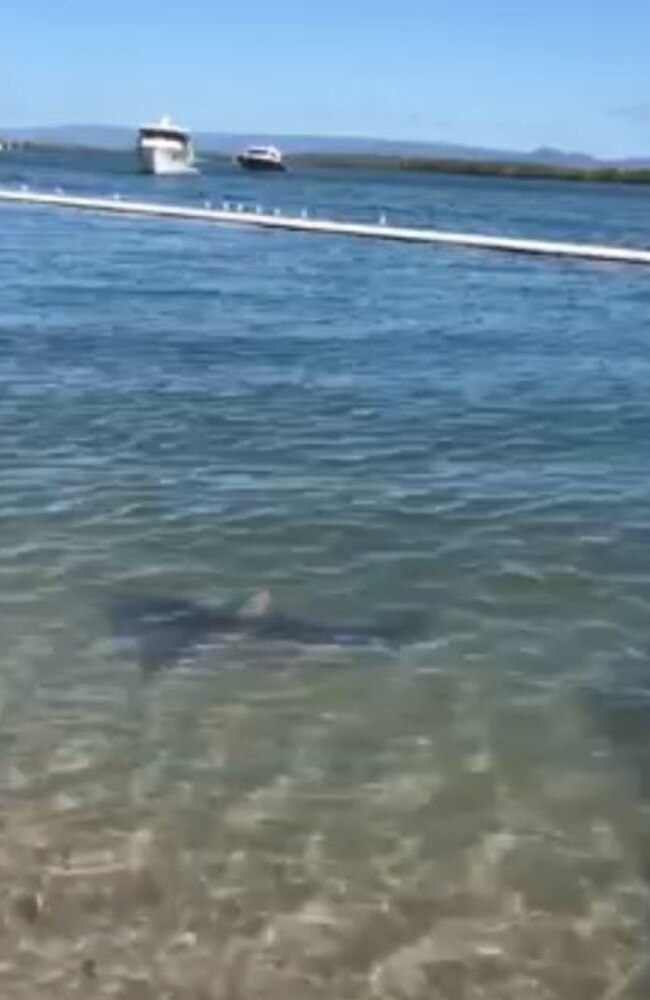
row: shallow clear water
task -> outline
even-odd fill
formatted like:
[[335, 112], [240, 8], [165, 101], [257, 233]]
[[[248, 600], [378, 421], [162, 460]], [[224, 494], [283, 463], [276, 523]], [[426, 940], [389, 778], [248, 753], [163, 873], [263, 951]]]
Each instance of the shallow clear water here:
[[[0, 230], [0, 627], [3, 641], [0, 676], [0, 872], [4, 910], [0, 957], [3, 997], [116, 996], [590, 1000], [647, 997], [650, 758], [648, 675], [650, 584], [650, 285], [647, 271], [446, 250], [3, 207]], [[433, 177], [396, 178], [331, 172], [260, 178], [213, 166], [199, 177], [161, 180], [137, 176], [128, 157], [7, 156], [0, 159], [0, 182], [191, 201], [231, 199], [334, 216], [436, 224], [472, 230], [650, 245], [644, 189]], [[426, 617], [426, 636], [396, 655], [241, 644], [207, 650], [150, 683], [107, 647], [106, 601], [118, 589], [228, 600], [267, 585], [280, 608], [312, 617], [377, 619], [406, 610]]]

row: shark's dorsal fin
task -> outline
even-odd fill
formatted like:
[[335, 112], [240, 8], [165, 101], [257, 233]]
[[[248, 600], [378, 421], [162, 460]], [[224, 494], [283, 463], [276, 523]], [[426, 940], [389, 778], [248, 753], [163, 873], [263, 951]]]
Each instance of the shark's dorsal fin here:
[[247, 619], [253, 619], [262, 617], [270, 612], [272, 601], [271, 595], [269, 589], [262, 589], [255, 592], [248, 597], [241, 606], [239, 610], [239, 617]]

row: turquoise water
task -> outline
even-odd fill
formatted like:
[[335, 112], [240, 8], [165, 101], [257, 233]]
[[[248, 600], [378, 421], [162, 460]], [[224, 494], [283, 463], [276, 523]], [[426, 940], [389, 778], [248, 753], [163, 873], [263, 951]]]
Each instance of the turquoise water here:
[[[587, 999], [647, 997], [648, 878], [650, 521], [650, 278], [645, 270], [145, 221], [3, 207], [0, 231], [0, 610], [3, 645], [0, 675], [0, 864], [5, 912], [0, 954], [3, 997], [87, 995], [92, 988], [116, 997]], [[649, 246], [646, 190], [535, 182], [323, 173], [263, 178], [213, 166], [196, 178], [158, 180], [135, 175], [128, 157], [2, 155], [0, 182], [193, 202], [229, 200], [331, 216], [499, 232]], [[208, 650], [145, 686], [134, 664], [109, 652], [104, 607], [117, 589], [225, 600], [267, 586], [281, 609], [311, 617], [379, 619], [403, 610], [425, 616], [428, 634], [396, 655], [241, 644]]]

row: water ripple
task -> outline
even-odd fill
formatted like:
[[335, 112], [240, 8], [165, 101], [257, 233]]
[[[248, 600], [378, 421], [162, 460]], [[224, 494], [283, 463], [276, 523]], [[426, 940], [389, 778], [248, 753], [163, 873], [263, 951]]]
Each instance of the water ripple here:
[[[649, 913], [647, 812], [650, 754], [647, 698], [650, 477], [646, 277], [638, 272], [258, 234], [24, 211], [10, 211], [0, 236], [0, 424], [0, 619], [1, 873], [6, 903], [0, 965], [4, 996], [86, 994], [95, 988], [119, 996], [359, 997], [595, 998], [642, 995]], [[154, 684], [144, 686], [132, 661], [111, 655], [104, 616], [107, 596], [122, 588], [228, 599], [270, 585], [280, 605], [310, 617], [368, 619], [416, 613], [428, 623], [423, 636], [396, 656], [241, 644], [209, 647]], [[512, 233], [642, 243], [645, 206], [638, 190], [434, 178], [362, 178], [315, 172], [274, 187], [272, 196], [357, 218], [386, 207], [395, 219]], [[129, 174], [120, 157], [63, 162], [55, 153], [20, 165], [25, 181], [87, 191], [99, 184], [163, 198], [270, 198], [265, 181], [210, 167], [181, 187]]]

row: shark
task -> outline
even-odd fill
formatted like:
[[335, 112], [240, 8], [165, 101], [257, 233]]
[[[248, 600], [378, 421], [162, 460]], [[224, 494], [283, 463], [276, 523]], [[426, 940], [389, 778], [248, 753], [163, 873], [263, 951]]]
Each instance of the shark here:
[[416, 633], [415, 622], [403, 619], [376, 624], [333, 623], [297, 617], [275, 609], [270, 591], [263, 589], [254, 592], [241, 601], [216, 606], [197, 599], [172, 596], [120, 595], [110, 601], [109, 616], [113, 637], [117, 642], [118, 648], [133, 653], [143, 671], [149, 674], [171, 666], [211, 642], [248, 639], [264, 642], [281, 642], [309, 646], [364, 647], [397, 650]]

